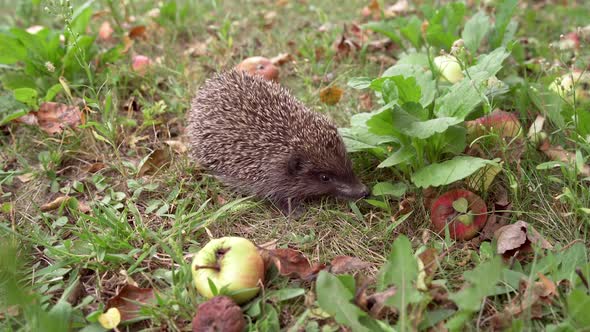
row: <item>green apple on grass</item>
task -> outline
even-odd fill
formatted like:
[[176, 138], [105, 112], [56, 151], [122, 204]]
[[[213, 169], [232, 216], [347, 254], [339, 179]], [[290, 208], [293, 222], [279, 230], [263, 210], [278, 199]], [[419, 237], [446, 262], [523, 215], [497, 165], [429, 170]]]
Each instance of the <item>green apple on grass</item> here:
[[[208, 243], [195, 255], [192, 265], [193, 280], [198, 292], [207, 299], [215, 296], [218, 290], [225, 289], [228, 295], [238, 304], [245, 303], [257, 295], [260, 290], [259, 286], [264, 280], [264, 262], [255, 245], [247, 239], [239, 237], [225, 237], [213, 240]], [[210, 281], [214, 286], [210, 286]]]

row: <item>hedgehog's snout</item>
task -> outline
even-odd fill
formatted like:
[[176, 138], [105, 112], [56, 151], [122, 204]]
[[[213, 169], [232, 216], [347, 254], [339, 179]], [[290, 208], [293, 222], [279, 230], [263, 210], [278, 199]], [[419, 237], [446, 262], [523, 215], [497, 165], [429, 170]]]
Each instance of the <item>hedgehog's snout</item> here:
[[339, 193], [341, 197], [352, 199], [359, 199], [368, 197], [370, 195], [370, 191], [368, 187], [360, 182], [355, 182], [355, 183], [344, 186], [340, 188]]

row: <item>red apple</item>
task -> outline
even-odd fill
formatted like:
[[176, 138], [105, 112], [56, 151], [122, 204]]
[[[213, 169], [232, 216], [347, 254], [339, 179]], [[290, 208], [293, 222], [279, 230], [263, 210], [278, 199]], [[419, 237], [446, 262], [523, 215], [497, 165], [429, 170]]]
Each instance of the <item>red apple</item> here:
[[514, 113], [507, 112], [497, 109], [488, 115], [471, 121], [466, 121], [467, 132], [470, 139], [474, 139], [478, 137], [489, 133], [493, 133], [503, 138], [507, 137], [510, 138], [518, 136], [521, 131], [521, 125], [517, 117]]
[[150, 58], [146, 56], [142, 55], [134, 55], [132, 59], [132, 69], [136, 72], [141, 75], [145, 74], [148, 69], [152, 64], [152, 62]]
[[278, 81], [279, 73], [278, 69], [268, 58], [257, 56], [246, 59], [236, 66], [236, 69], [244, 71], [252, 75], [258, 75], [263, 77], [264, 79], [272, 81]]
[[458, 189], [449, 191], [438, 197], [431, 208], [431, 220], [434, 230], [439, 233], [443, 233], [447, 224], [451, 238], [458, 240], [468, 240], [474, 237], [483, 227], [487, 219], [487, 209], [484, 201], [477, 195], [467, 190], [461, 189]]

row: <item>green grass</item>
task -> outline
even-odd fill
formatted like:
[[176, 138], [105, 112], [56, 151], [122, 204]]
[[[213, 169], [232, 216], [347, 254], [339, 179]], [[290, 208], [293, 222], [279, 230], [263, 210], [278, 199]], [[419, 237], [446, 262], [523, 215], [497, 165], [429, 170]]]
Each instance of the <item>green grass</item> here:
[[[362, 201], [357, 202], [360, 216], [345, 202], [326, 199], [311, 205], [301, 221], [288, 220], [267, 202], [237, 197], [204, 171], [191, 163], [186, 153], [173, 152], [164, 141], [185, 141], [185, 116], [192, 96], [201, 83], [215, 71], [232, 67], [248, 56], [261, 55], [269, 58], [285, 52], [294, 55], [294, 61], [281, 67], [281, 83], [313, 110], [329, 115], [340, 127], [348, 126], [351, 115], [364, 111], [359, 103], [362, 92], [345, 86], [352, 77], [378, 77], [388, 66], [374, 60], [380, 54], [395, 59], [400, 50], [373, 53], [365, 49], [337, 60], [332, 44], [340, 38], [344, 27], [361, 20], [362, 1], [286, 1], [284, 7], [271, 0], [245, 1], [178, 1], [175, 12], [166, 0], [157, 23], [145, 14], [155, 7], [151, 1], [125, 2], [103, 0], [92, 3], [93, 12], [108, 11], [90, 21], [89, 30], [94, 34], [104, 19], [111, 22], [118, 39], [133, 25], [148, 25], [145, 39], [135, 41], [130, 51], [115, 62], [90, 73], [92, 79], [70, 82], [74, 101], [61, 92], [57, 101], [79, 104], [84, 97], [89, 108], [85, 118], [98, 124], [50, 137], [37, 128], [13, 123], [0, 127], [0, 260], [0, 290], [12, 310], [0, 313], [0, 330], [65, 330], [64, 323], [77, 330], [93, 322], [97, 331], [96, 316], [120, 287], [130, 281], [159, 290], [158, 304], [142, 311], [150, 319], [124, 327], [119, 330], [188, 330], [197, 305], [203, 301], [192, 285], [190, 259], [211, 237], [242, 236], [260, 244], [276, 239], [279, 247], [299, 248], [310, 260], [328, 262], [340, 255], [354, 256], [375, 265], [363, 272], [373, 278], [387, 259], [393, 241], [404, 233], [415, 247], [435, 247], [447, 252], [435, 278], [447, 280], [449, 289], [456, 291], [463, 285], [462, 273], [478, 265], [479, 249], [458, 243], [453, 246], [429, 228], [429, 213], [423, 204], [423, 192], [412, 188], [407, 195], [415, 197], [410, 217], [392, 229], [392, 213], [397, 212], [400, 199], [388, 197], [391, 213]], [[533, 148], [528, 150], [518, 165], [507, 163], [496, 184], [506, 190], [512, 206], [510, 221], [525, 220], [559, 248], [580, 240], [588, 247], [587, 229], [590, 200], [588, 181], [559, 169], [539, 170], [535, 167], [548, 159]], [[590, 25], [590, 18], [580, 9], [551, 5], [540, 10], [518, 8], [516, 17], [520, 25], [517, 36], [538, 39], [534, 54], [551, 62], [563, 55], [546, 46], [577, 26]], [[308, 296], [274, 304], [281, 327], [306, 326], [310, 332], [317, 326], [335, 327], [334, 320], [312, 315], [314, 283], [286, 279], [271, 272], [266, 291], [302, 287]], [[5, 18], [2, 29], [40, 24], [60, 30], [64, 25], [63, 20], [42, 10], [49, 3], [20, 0], [16, 9], [10, 2], [0, 2], [0, 17]], [[357, 153], [352, 156], [361, 179], [371, 185], [380, 181], [407, 182], [396, 169], [377, 169], [380, 160], [366, 153]], [[560, 322], [567, 314], [564, 294], [540, 321], [523, 313], [524, 329], [536, 330], [547, 324]], [[512, 96], [495, 102], [513, 107], [528, 126], [535, 107], [524, 91], [511, 91]], [[147, 175], [139, 176], [141, 165], [151, 152], [163, 149], [169, 152], [167, 163]], [[331, 84], [346, 89], [342, 100], [332, 107], [321, 103], [318, 91]], [[478, 330], [481, 318], [493, 315], [492, 307], [500, 311], [510, 300], [497, 298], [469, 322], [467, 330]], [[156, 64], [144, 77], [131, 70], [132, 54], [148, 55]], [[56, 209], [42, 212], [39, 207], [65, 194], [92, 208], [84, 214], [73, 199]], [[526, 80], [546, 83], [568, 64], [553, 68], [535, 69]], [[207, 43], [207, 54], [195, 57], [184, 52], [196, 43]], [[573, 138], [556, 128], [551, 137], [562, 144]], [[253, 318], [250, 330], [264, 330], [264, 320]], [[272, 27], [265, 27], [265, 13], [277, 12]], [[533, 64], [512, 64], [520, 75]], [[105, 167], [93, 173], [87, 167], [102, 162]], [[590, 146], [577, 143], [576, 147], [588, 156]], [[132, 97], [140, 111], [125, 106]], [[136, 22], [126, 24], [125, 20], [134, 15]], [[318, 31], [322, 25], [332, 27], [325, 32]], [[13, 69], [2, 66], [0, 75]], [[101, 51], [112, 45], [97, 44]], [[373, 97], [373, 111], [379, 107]], [[9, 90], [0, 85], [0, 94]], [[71, 2], [76, 9], [82, 2]]]

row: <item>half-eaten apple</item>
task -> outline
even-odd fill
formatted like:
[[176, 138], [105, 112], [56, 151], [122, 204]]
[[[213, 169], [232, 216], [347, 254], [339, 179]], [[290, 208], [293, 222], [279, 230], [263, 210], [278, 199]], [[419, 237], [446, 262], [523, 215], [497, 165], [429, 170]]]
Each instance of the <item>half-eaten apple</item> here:
[[[212, 287], [218, 290], [225, 289], [228, 295], [238, 304], [245, 303], [257, 295], [264, 280], [265, 269], [263, 260], [254, 244], [245, 238], [237, 237], [225, 237], [212, 240], [203, 247], [195, 256], [192, 263], [193, 280], [199, 294], [207, 298], [215, 297]], [[214, 286], [210, 285], [210, 281]]]
[[487, 219], [487, 209], [484, 201], [478, 196], [470, 191], [462, 189], [456, 189], [447, 192], [437, 198], [431, 208], [431, 220], [434, 230], [440, 234], [444, 232], [446, 227], [448, 226], [450, 237], [457, 240], [468, 240], [473, 238], [483, 227]]

